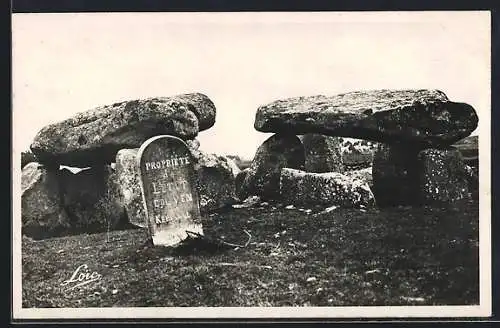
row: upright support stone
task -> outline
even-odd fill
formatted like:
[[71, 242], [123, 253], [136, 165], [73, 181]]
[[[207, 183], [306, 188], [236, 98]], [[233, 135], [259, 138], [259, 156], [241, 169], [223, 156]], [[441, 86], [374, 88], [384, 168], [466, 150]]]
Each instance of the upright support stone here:
[[340, 138], [336, 137], [327, 136], [320, 134], [309, 133], [311, 134], [305, 134], [301, 139], [304, 146], [305, 156], [305, 171], [308, 172], [322, 173], [329, 172], [337, 172], [341, 173], [344, 172], [344, 167], [342, 162], [341, 149], [341, 143]]
[[305, 161], [304, 156], [304, 148], [302, 143], [298, 137], [292, 134], [284, 133], [286, 134], [276, 134], [270, 137], [262, 143], [257, 150], [247, 173], [245, 173], [245, 177], [241, 184], [238, 178], [238, 192], [239, 196], [245, 198], [249, 196], [258, 196], [266, 200], [277, 200], [280, 196], [280, 176], [282, 168], [303, 169]]
[[139, 150], [137, 159], [140, 175], [140, 183], [149, 229], [154, 245], [169, 246], [174, 246], [188, 237], [188, 232], [203, 234], [199, 204], [199, 195], [196, 186], [196, 173], [193, 166], [193, 157], [187, 145], [179, 138], [166, 135], [161, 135], [149, 139], [142, 144]]
[[22, 233], [33, 238], [38, 239], [57, 236], [67, 231], [70, 227], [70, 221], [68, 216], [62, 205], [60, 185], [59, 184], [58, 171], [49, 170], [44, 166], [36, 162], [31, 162], [22, 169], [21, 184], [21, 209]]
[[379, 206], [403, 205], [408, 205], [415, 204], [419, 197], [418, 192], [419, 177], [417, 157], [419, 150], [405, 145], [391, 145], [380, 143], [374, 155], [373, 160], [372, 174], [373, 178], [373, 191], [376, 201]]
[[469, 193], [468, 180], [469, 174], [468, 169], [462, 158], [460, 151], [453, 148], [444, 150], [430, 149], [421, 151], [418, 156], [420, 171], [420, 186], [419, 190], [422, 203], [431, 205], [433, 204], [452, 203], [463, 200], [469, 199]]
[[438, 205], [449, 204], [469, 198], [469, 186], [470, 172], [459, 151], [453, 148], [443, 149], [430, 149], [420, 150], [401, 145], [392, 145], [380, 144], [374, 156], [373, 169], [373, 190], [377, 204], [381, 206], [402, 205]]
[[117, 183], [121, 200], [126, 210], [129, 223], [142, 228], [146, 228], [148, 227], [141, 193], [137, 163], [138, 148], [132, 149], [121, 149], [116, 156], [116, 169]]

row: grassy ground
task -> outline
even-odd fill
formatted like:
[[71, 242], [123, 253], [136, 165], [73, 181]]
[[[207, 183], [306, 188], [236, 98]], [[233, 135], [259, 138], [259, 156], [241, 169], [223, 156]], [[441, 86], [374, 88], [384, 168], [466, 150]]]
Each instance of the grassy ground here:
[[[312, 208], [312, 213], [271, 205], [254, 208], [232, 209], [223, 213], [213, 214], [204, 220], [206, 238], [218, 237], [232, 243], [244, 244], [249, 240], [246, 231], [252, 236], [246, 247], [224, 249], [194, 248], [187, 245], [176, 250], [152, 246], [148, 241], [146, 230], [134, 229], [35, 241], [23, 237], [22, 249], [23, 307], [192, 306], [340, 306], [363, 305], [430, 305], [477, 304], [479, 300], [478, 259], [478, 207], [476, 201], [459, 208], [396, 208], [380, 210], [374, 209], [337, 209], [327, 213], [321, 213], [322, 209]], [[102, 275], [102, 279], [72, 290], [60, 285], [82, 264]]]

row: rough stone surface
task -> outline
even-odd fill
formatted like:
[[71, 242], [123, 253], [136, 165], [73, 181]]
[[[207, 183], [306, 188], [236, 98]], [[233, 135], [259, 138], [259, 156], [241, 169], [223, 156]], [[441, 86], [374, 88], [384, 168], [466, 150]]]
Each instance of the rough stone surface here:
[[478, 193], [479, 189], [479, 175], [476, 169], [468, 165], [466, 165], [466, 173], [468, 184], [468, 188], [470, 192], [475, 196], [473, 197], [479, 197]]
[[352, 178], [357, 180], [361, 180], [367, 183], [370, 188], [373, 188], [373, 184], [372, 167], [368, 167], [368, 168], [361, 169], [348, 171], [344, 172], [345, 175]]
[[192, 139], [201, 131], [212, 126], [215, 121], [215, 106], [209, 98], [201, 94], [195, 93], [170, 97], [162, 97], [139, 100], [125, 101], [83, 112], [61, 122], [49, 125], [40, 130], [31, 145], [31, 149], [41, 163], [46, 163], [50, 165], [59, 164], [78, 167], [96, 166], [113, 162], [119, 149], [139, 147], [146, 140], [153, 136], [164, 134], [173, 135], [185, 139]]
[[243, 182], [240, 188], [241, 195], [254, 196], [259, 196], [264, 200], [271, 200], [279, 198], [280, 194], [280, 179], [281, 169], [286, 167], [297, 169], [303, 169], [305, 164], [304, 148], [300, 140], [295, 135], [285, 134], [275, 134], [269, 138], [258, 148], [256, 153]]
[[198, 150], [200, 147], [200, 143], [198, 139], [189, 139], [191, 140], [186, 140], [186, 143], [190, 149]]
[[22, 169], [21, 184], [21, 209], [22, 233], [35, 239], [51, 237], [59, 235], [66, 231], [70, 228], [70, 221], [67, 214], [61, 205], [60, 193], [58, 179], [59, 171], [49, 171], [41, 164], [34, 162], [30, 162]]
[[470, 136], [463, 139], [452, 145], [459, 150], [462, 156], [465, 163], [474, 168], [477, 172], [479, 165], [479, 153], [478, 136]]
[[25, 167], [28, 163], [35, 162], [37, 162], [37, 160], [34, 155], [34, 154], [29, 151], [26, 151], [21, 153], [21, 169]]
[[311, 173], [293, 169], [285, 168], [281, 171], [280, 190], [282, 199], [291, 204], [302, 205], [318, 205], [348, 207], [371, 206], [375, 205], [374, 197], [367, 183], [361, 180], [352, 178], [337, 172], [323, 173]]
[[306, 97], [299, 97], [276, 101], [260, 107], [257, 111], [254, 125], [255, 129], [262, 132], [291, 133], [297, 134], [316, 133], [334, 136], [342, 136], [388, 143], [401, 142], [412, 143], [421, 148], [432, 148], [450, 145], [457, 141], [470, 135], [476, 128], [478, 124], [478, 117], [473, 107], [464, 103], [451, 102], [443, 92], [436, 90], [374, 90], [350, 92], [329, 97], [321, 95]]
[[373, 192], [378, 205], [381, 206], [404, 205], [413, 205], [418, 197], [418, 184], [419, 182], [417, 156], [419, 150], [403, 145], [397, 146], [395, 145], [391, 146], [380, 143], [374, 155], [372, 171], [373, 179]]
[[373, 156], [378, 146], [378, 143], [365, 140], [360, 140], [352, 139], [350, 140], [343, 140], [341, 147], [341, 152], [342, 162], [346, 171], [364, 169], [372, 166]]
[[249, 196], [249, 190], [245, 189], [247, 186], [243, 185], [246, 178], [250, 171], [250, 168], [246, 168], [243, 170], [241, 170], [235, 178], [235, 188], [236, 194], [239, 200], [243, 201], [244, 200]]
[[84, 170], [74, 174], [66, 170], [61, 170], [59, 179], [60, 183], [63, 207], [68, 214], [71, 224], [72, 230], [79, 232], [96, 232], [109, 231], [114, 229], [122, 223], [125, 218], [125, 208], [121, 205], [119, 193], [116, 182], [116, 175], [109, 165], [102, 166]]
[[138, 148], [132, 149], [123, 149], [118, 152], [116, 156], [116, 165], [115, 169], [116, 175], [116, 182], [121, 203], [125, 208], [128, 221], [132, 224], [144, 228], [148, 228], [140, 186], [138, 169], [137, 164], [137, 158]]
[[419, 164], [421, 168], [420, 175], [420, 195], [422, 203], [426, 204], [441, 203], [451, 203], [467, 199], [469, 198], [468, 177], [467, 168], [459, 151], [455, 149], [443, 150], [429, 149], [421, 151], [418, 155]]
[[212, 127], [215, 123], [216, 113], [216, 108], [214, 104], [206, 95], [199, 93], [191, 93], [187, 94], [183, 94], [170, 97], [165, 97], [157, 98], [164, 102], [169, 102], [174, 101], [187, 106], [187, 109], [195, 114], [198, 120], [199, 131], [203, 131], [208, 129]]
[[341, 173], [344, 172], [344, 166], [342, 162], [341, 151], [341, 142], [339, 138], [327, 136], [319, 134], [305, 134], [301, 139], [304, 147], [305, 155], [305, 171], [310, 172], [322, 173], [327, 172], [337, 172]]
[[207, 213], [234, 204], [237, 200], [235, 189], [235, 180], [234, 167], [230, 166], [229, 159], [223, 156], [217, 156], [214, 154], [207, 154], [198, 150], [191, 150], [195, 161], [195, 170], [197, 174], [197, 183], [200, 196], [200, 209], [202, 213]]
[[425, 204], [429, 205], [451, 203], [469, 198], [469, 185], [473, 185], [478, 181], [474, 179], [474, 175], [464, 162], [459, 151], [451, 147], [447, 149], [435, 149], [417, 150], [403, 146], [387, 145], [381, 144], [374, 156], [373, 169], [373, 191], [378, 205], [382, 206], [401, 205], [420, 205]]

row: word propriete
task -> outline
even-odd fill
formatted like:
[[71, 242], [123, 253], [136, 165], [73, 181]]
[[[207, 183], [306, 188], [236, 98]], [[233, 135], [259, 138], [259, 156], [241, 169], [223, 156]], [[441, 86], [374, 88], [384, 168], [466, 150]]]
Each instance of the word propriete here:
[[185, 165], [190, 163], [189, 158], [189, 157], [185, 156], [187, 157], [175, 157], [168, 159], [163, 160], [154, 162], [146, 162], [145, 165], [146, 171], [165, 168], [178, 166]]

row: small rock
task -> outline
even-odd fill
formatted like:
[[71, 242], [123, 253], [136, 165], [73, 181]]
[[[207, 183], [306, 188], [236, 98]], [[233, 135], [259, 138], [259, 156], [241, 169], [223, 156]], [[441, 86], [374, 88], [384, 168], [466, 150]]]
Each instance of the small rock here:
[[326, 209], [322, 212], [324, 213], [327, 213], [332, 211], [338, 208], [338, 206], [332, 206], [325, 208]]
[[305, 281], [309, 282], [313, 282], [317, 280], [317, 278], [315, 277], [310, 277]]

